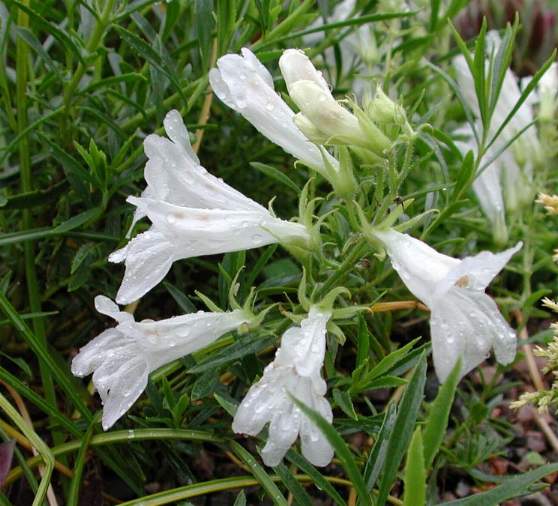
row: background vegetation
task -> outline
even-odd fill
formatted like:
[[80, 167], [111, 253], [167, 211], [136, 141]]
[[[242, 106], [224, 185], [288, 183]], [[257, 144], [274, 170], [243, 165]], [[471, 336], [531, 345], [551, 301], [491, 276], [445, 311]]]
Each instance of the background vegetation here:
[[[255, 334], [229, 340], [152, 374], [145, 394], [111, 432], [101, 433], [99, 398], [70, 374], [68, 364], [77, 350], [111, 323], [94, 311], [93, 298], [100, 293], [113, 297], [121, 280], [122, 266], [107, 263], [107, 255], [123, 243], [133, 212], [124, 199], [143, 190], [143, 136], [159, 129], [166, 111], [176, 107], [184, 117], [205, 168], [264, 205], [272, 198], [278, 216], [297, 215], [297, 199], [309, 174], [211, 95], [206, 74], [219, 56], [249, 45], [277, 77], [277, 61], [284, 47], [306, 47], [303, 37], [312, 21], [331, 12], [334, 3], [291, 0], [50, 1], [10, 0], [0, 4], [0, 308], [5, 317], [0, 328], [1, 438], [17, 440], [13, 468], [5, 479], [0, 504], [27, 505], [46, 490], [36, 467], [41, 463], [53, 491], [44, 501], [67, 505], [114, 504], [344, 504], [372, 501], [412, 505], [424, 482], [429, 504], [492, 505], [541, 488], [539, 480], [558, 469], [544, 464], [553, 461], [558, 449], [544, 440], [540, 415], [523, 410], [521, 419], [506, 406], [532, 384], [522, 353], [506, 371], [489, 363], [459, 384], [440, 389], [426, 361], [429, 350], [427, 315], [413, 304], [401, 312], [370, 312], [346, 328], [343, 347], [332, 336], [326, 361], [326, 375], [335, 409], [336, 459], [328, 468], [316, 470], [293, 448], [284, 464], [268, 470], [258, 463], [257, 442], [233, 435], [229, 427], [235, 406], [272, 357], [282, 329], [275, 319]], [[339, 44], [364, 23], [371, 25], [377, 48], [372, 58], [370, 87], [379, 82], [411, 112], [413, 124], [430, 124], [418, 140], [407, 177], [400, 182], [397, 199], [414, 198], [413, 214], [438, 209], [412, 232], [449, 255], [462, 256], [494, 247], [490, 230], [463, 178], [464, 162], [447, 135], [464, 119], [463, 109], [443, 75], [457, 51], [449, 24], [453, 19], [466, 37], [476, 33], [470, 8], [495, 12], [493, 3], [444, 0], [410, 1], [358, 1], [358, 14], [341, 23], [326, 23], [317, 30], [324, 38], [306, 53], [320, 62], [319, 55], [333, 48], [333, 65], [322, 67], [338, 96], [351, 92], [353, 62], [343, 62]], [[242, 265], [241, 292], [256, 284], [261, 305], [296, 296], [301, 269], [274, 245], [261, 249], [175, 263], [169, 276], [134, 308], [138, 318], [158, 319], [204, 307], [193, 293], [199, 289], [225, 309], [230, 281]], [[556, 287], [556, 266], [550, 257], [557, 238], [542, 209], [534, 205], [511, 222], [510, 243], [521, 238], [526, 246], [492, 288], [501, 308], [534, 344], [550, 339], [546, 313], [537, 302]], [[342, 273], [356, 303], [411, 300], [409, 294], [387, 263], [363, 254], [325, 267], [331, 277]], [[549, 55], [555, 41], [555, 23], [533, 29], [535, 7], [554, 13], [555, 3], [524, 2], [514, 68], [522, 74], [532, 73]], [[431, 439], [429, 464], [422, 472], [404, 463], [421, 459], [412, 433], [418, 424]], [[539, 190], [555, 191], [556, 177], [552, 170], [537, 178]], [[343, 250], [342, 222], [330, 237], [333, 247]], [[454, 397], [447, 435], [444, 424]], [[529, 444], [529, 437], [543, 441], [539, 448]], [[494, 26], [507, 20], [493, 14]], [[18, 426], [18, 415], [28, 422]]]

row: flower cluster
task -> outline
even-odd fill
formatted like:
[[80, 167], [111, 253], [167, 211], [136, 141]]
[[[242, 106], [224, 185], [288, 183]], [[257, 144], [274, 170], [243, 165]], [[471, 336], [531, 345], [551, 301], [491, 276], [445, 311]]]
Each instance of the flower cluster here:
[[[532, 178], [536, 168], [542, 165], [546, 155], [540, 140], [544, 123], [550, 121], [556, 109], [556, 84], [558, 80], [556, 63], [549, 68], [539, 83], [538, 92], [529, 95], [501, 131], [499, 130], [522, 96], [519, 80], [510, 69], [506, 70], [501, 92], [495, 105], [488, 130], [483, 130], [480, 108], [473, 78], [464, 55], [459, 55], [453, 61], [459, 89], [466, 102], [474, 114], [473, 123], [461, 127], [455, 131], [457, 145], [464, 155], [469, 151], [473, 151], [475, 158], [481, 158], [483, 163], [478, 165], [479, 171], [473, 183], [473, 188], [483, 211], [491, 223], [495, 240], [503, 245], [507, 242], [508, 232], [506, 224], [506, 212], [513, 213], [532, 202], [534, 191]], [[497, 32], [488, 32], [486, 37], [489, 54], [495, 54], [501, 51], [502, 42]], [[541, 123], [540, 132], [534, 126], [537, 119], [536, 109], [538, 108], [538, 119]], [[486, 61], [487, 69], [490, 63], [487, 57]], [[480, 152], [481, 145], [485, 148]]]
[[[518, 400], [511, 403], [511, 407], [517, 409], [527, 404], [532, 404], [538, 407], [542, 411], [546, 411], [552, 407], [556, 408], [558, 405], [558, 323], [553, 323], [551, 327], [554, 333], [553, 338], [546, 347], [537, 346], [533, 353], [537, 356], [546, 359], [546, 363], [543, 369], [543, 374], [551, 374], [554, 378], [551, 387], [547, 389], [523, 393]], [[545, 297], [542, 302], [544, 306], [558, 314], [558, 303]]]
[[[282, 54], [279, 64], [290, 98], [299, 110], [293, 111], [275, 90], [272, 76], [251, 51], [243, 48], [241, 55], [231, 54], [221, 57], [208, 77], [214, 91], [223, 103], [239, 113], [265, 136], [330, 183], [339, 202], [362, 216], [360, 228], [357, 218], [349, 221], [355, 233], [368, 239], [374, 248], [381, 244], [407, 288], [431, 309], [431, 332], [435, 370], [442, 382], [461, 357], [462, 376], [482, 362], [493, 348], [498, 362], [509, 364], [515, 356], [516, 338], [485, 289], [521, 245], [497, 254], [486, 252], [460, 260], [439, 253], [425, 243], [393, 228], [398, 213], [393, 212], [385, 221], [371, 225], [353, 196], [360, 191], [351, 156], [381, 165], [404, 137], [411, 143], [412, 131], [403, 108], [378, 88], [375, 96], [362, 107], [336, 99], [323, 76], [301, 50], [289, 49]], [[163, 122], [167, 137], [150, 135], [143, 142], [147, 159], [144, 175], [147, 185], [141, 196], [127, 199], [136, 208], [133, 225], [147, 216], [152, 225], [110, 256], [111, 261], [125, 263], [125, 275], [115, 300], [120, 304], [130, 304], [146, 294], [166, 276], [174, 262], [194, 257], [250, 249], [278, 242], [308, 267], [308, 258], [322, 255], [320, 236], [321, 219], [314, 220], [311, 202], [298, 219], [286, 221], [203, 169], [190, 143], [190, 137], [178, 112], [170, 111]], [[313, 465], [324, 466], [331, 461], [334, 451], [326, 438], [293, 400], [306, 404], [331, 424], [333, 418], [331, 406], [326, 398], [327, 384], [322, 374], [326, 352], [326, 331], [342, 332], [334, 322], [367, 306], [333, 308], [333, 300], [346, 289], [333, 285], [329, 293], [306, 299], [304, 275], [299, 292], [299, 304], [290, 316], [294, 322], [283, 335], [275, 357], [238, 407], [232, 426], [235, 432], [256, 436], [269, 423], [267, 442], [261, 453], [266, 465], [276, 466], [300, 435], [302, 453]], [[80, 377], [93, 373], [93, 382], [104, 403], [103, 426], [107, 430], [127, 411], [145, 389], [150, 373], [163, 365], [201, 349], [230, 332], [257, 327], [263, 323], [269, 307], [256, 316], [253, 312], [253, 297], [241, 308], [230, 294], [232, 311], [222, 311], [208, 302], [212, 311], [188, 314], [159, 321], [137, 321], [104, 296], [96, 297], [96, 310], [117, 320], [117, 326], [104, 332], [83, 347], [73, 361], [72, 372]]]

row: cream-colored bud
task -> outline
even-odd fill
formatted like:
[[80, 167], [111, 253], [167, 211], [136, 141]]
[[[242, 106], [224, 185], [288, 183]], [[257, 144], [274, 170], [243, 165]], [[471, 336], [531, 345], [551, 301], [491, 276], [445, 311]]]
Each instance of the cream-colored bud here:
[[367, 147], [367, 138], [356, 117], [338, 103], [331, 94], [312, 81], [303, 81], [295, 82], [291, 87], [290, 95], [306, 118], [316, 126], [329, 138], [336, 142], [343, 144], [354, 144]]
[[404, 110], [401, 106], [397, 104], [386, 95], [382, 89], [378, 85], [374, 99], [369, 103], [368, 110], [370, 116], [373, 121], [379, 124], [394, 124], [400, 126], [404, 124], [406, 119]]
[[321, 72], [316, 69], [308, 57], [301, 50], [295, 49], [289, 49], [284, 52], [279, 61], [279, 65], [290, 95], [292, 86], [299, 81], [310, 81], [314, 83], [331, 96], [331, 93], [327, 83], [323, 77]]
[[298, 113], [293, 118], [294, 122], [301, 132], [311, 141], [316, 144], [325, 144], [328, 140], [328, 136], [326, 135], [320, 130], [302, 113]]

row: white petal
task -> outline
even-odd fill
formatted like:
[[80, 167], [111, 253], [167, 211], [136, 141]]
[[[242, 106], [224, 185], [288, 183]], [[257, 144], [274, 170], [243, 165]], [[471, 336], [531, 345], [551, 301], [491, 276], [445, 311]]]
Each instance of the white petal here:
[[439, 379], [442, 383], [447, 378], [460, 356], [462, 361], [461, 377], [465, 375], [488, 357], [491, 348], [495, 348], [497, 359], [503, 363], [509, 363], [515, 355], [516, 340], [515, 334], [500, 314], [496, 305], [486, 294], [470, 292], [456, 287], [449, 293], [437, 300], [432, 307], [431, 322], [431, 331], [434, 365]]
[[247, 48], [242, 48], [241, 51], [243, 57], [248, 66], [262, 79], [267, 86], [273, 89], [274, 88], [273, 79], [270, 73], [267, 69], [258, 59], [254, 54], [254, 53]]
[[[218, 70], [213, 68], [210, 72], [209, 78], [212, 88], [220, 99], [228, 106], [238, 112], [266, 137], [287, 152], [310, 166], [323, 168], [324, 164], [320, 150], [305, 137], [295, 124], [293, 120], [294, 113], [275, 91], [266, 71], [265, 76], [261, 64], [257, 65], [254, 60], [255, 55], [247, 56], [245, 52], [243, 57], [232, 54], [225, 55], [217, 61]], [[333, 166], [338, 167], [338, 162], [330, 155], [326, 155]]]
[[473, 183], [473, 189], [479, 201], [480, 206], [484, 213], [490, 221], [495, 230], [501, 230], [505, 229], [505, 215], [501, 179], [501, 165], [497, 162], [493, 162], [476, 177]]
[[125, 260], [126, 269], [125, 274], [117, 295], [116, 300], [119, 304], [127, 304], [137, 300], [159, 283], [169, 271], [175, 258], [175, 246], [162, 234], [151, 230], [140, 234], [130, 241], [125, 248], [114, 253], [108, 259], [112, 262]]
[[309, 237], [305, 227], [299, 224], [287, 222], [271, 216], [269, 212], [235, 211], [215, 209], [200, 209], [181, 207], [154, 200], [129, 197], [127, 201], [144, 208], [146, 213], [158, 231], [164, 234], [169, 242], [174, 241], [175, 259], [230, 252], [258, 247], [278, 242], [287, 242], [295, 240], [305, 242]]
[[116, 320], [116, 316], [120, 313], [120, 309], [112, 300], [107, 297], [102, 295], [97, 295], [94, 300], [96, 311], [100, 313], [111, 317]]
[[539, 89], [541, 95], [546, 94], [550, 96], [554, 97], [558, 91], [558, 64], [554, 61], [549, 67], [540, 80], [538, 84]]
[[121, 333], [113, 328], [104, 331], [92, 340], [86, 345], [80, 349], [79, 353], [73, 358], [71, 365], [71, 370], [72, 374], [79, 377], [83, 377], [90, 374], [103, 362], [105, 350], [118, 346], [119, 341], [122, 337]]
[[300, 81], [309, 81], [314, 83], [331, 97], [330, 89], [321, 72], [317, 71], [310, 60], [303, 51], [296, 49], [286, 49], [279, 60], [279, 66], [290, 94], [292, 85]]
[[185, 126], [181, 114], [176, 110], [171, 110], [166, 114], [164, 121], [164, 128], [169, 138], [177, 145], [183, 148], [187, 155], [196, 165], [200, 164], [199, 159], [193, 150], [187, 130]]
[[294, 406], [290, 404], [291, 409], [287, 411], [279, 412], [274, 413], [269, 427], [268, 440], [261, 453], [262, 459], [267, 466], [276, 466], [280, 463], [284, 456], [297, 439], [300, 425], [300, 417], [294, 413]]
[[[477, 176], [473, 182], [473, 189], [478, 199], [481, 208], [493, 227], [495, 236], [505, 242], [507, 231], [505, 221], [505, 217], [504, 200], [501, 181], [502, 173], [502, 154], [498, 159], [494, 161]], [[473, 134], [471, 126], [469, 124], [457, 130], [455, 134], [467, 136], [468, 140], [456, 140], [456, 145], [463, 155], [466, 155], [468, 151], [472, 150], [477, 158], [478, 150]], [[498, 151], [498, 147], [492, 146], [486, 153], [483, 160], [488, 162]], [[478, 129], [482, 128], [479, 122]]]
[[291, 327], [283, 336], [280, 349], [278, 352], [276, 360], [278, 364], [290, 365], [294, 366], [298, 375], [304, 377], [311, 377], [319, 375], [324, 362], [326, 339], [326, 325], [332, 313], [326, 312], [322, 312], [317, 307], [312, 307], [307, 318], [301, 322], [301, 327]]
[[[149, 187], [142, 196], [156, 199], [160, 199], [173, 204], [189, 207], [255, 210], [265, 211], [263, 207], [228, 185], [221, 179], [217, 178], [199, 165], [199, 161], [195, 155], [189, 153], [191, 148], [187, 140], [181, 140], [187, 133], [179, 114], [172, 110], [166, 124], [173, 136], [174, 143], [163, 137], [152, 135], [148, 136], [144, 142], [145, 151], [149, 159], [144, 171], [144, 175]], [[185, 142], [187, 147], [177, 142]]]
[[261, 383], [261, 381], [251, 387], [239, 406], [235, 414], [232, 425], [232, 430], [236, 433], [240, 434], [257, 435], [271, 419], [272, 411], [272, 407], [276, 401], [272, 395], [267, 383]]
[[375, 232], [375, 236], [384, 244], [393, 266], [409, 290], [418, 298], [429, 306], [433, 296], [436, 285], [446, 277], [450, 270], [459, 264], [459, 260], [439, 253], [425, 243], [406, 234], [391, 229], [387, 231]]
[[[129, 314], [116, 328], [105, 331], [85, 345], [72, 361], [72, 373], [77, 376], [83, 376], [93, 373], [92, 380], [104, 403], [103, 418], [103, 426], [105, 430], [127, 411], [146, 386], [148, 374], [157, 368], [204, 347], [248, 320], [247, 316], [242, 309], [229, 312], [200, 312], [158, 321], [144, 321], [137, 324]], [[107, 298], [97, 297], [98, 309], [115, 309]]]
[[[300, 437], [301, 435], [301, 447], [302, 453], [306, 459], [316, 466], [321, 467], [328, 465], [332, 460], [334, 453], [333, 448], [320, 430], [308, 418], [304, 417], [301, 426]], [[310, 407], [319, 412], [330, 424], [333, 418], [331, 407], [329, 403], [325, 398], [315, 397]]]
[[229, 312], [199, 312], [170, 318], [158, 321], [144, 321], [134, 324], [142, 332], [141, 346], [148, 358], [150, 370], [154, 370], [167, 363], [205, 348], [223, 335], [237, 328], [249, 319], [242, 309]]
[[484, 251], [474, 256], [462, 259], [458, 265], [449, 271], [447, 276], [436, 288], [436, 297], [443, 297], [451, 288], [457, 284], [465, 288], [483, 292], [488, 285], [494, 278], [504, 267], [515, 253], [521, 249], [523, 243], [519, 242], [513, 247], [496, 254], [486, 251]]
[[108, 430], [117, 420], [127, 412], [144, 390], [147, 385], [148, 377], [147, 366], [144, 362], [139, 361], [127, 363], [123, 366], [119, 376], [119, 380], [113, 383], [103, 404], [102, 426], [104, 430]]

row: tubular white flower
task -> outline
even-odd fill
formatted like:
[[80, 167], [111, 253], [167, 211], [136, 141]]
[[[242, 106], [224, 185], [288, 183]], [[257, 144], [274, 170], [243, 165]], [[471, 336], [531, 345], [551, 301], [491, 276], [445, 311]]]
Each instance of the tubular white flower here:
[[151, 135], [146, 138], [144, 145], [148, 161], [145, 168], [145, 178], [148, 185], [141, 197], [129, 197], [128, 201], [137, 207], [135, 219], [148, 215], [153, 226], [147, 231], [136, 236], [123, 248], [111, 254], [109, 260], [113, 262], [126, 262], [126, 271], [116, 301], [124, 305], [138, 299], [162, 280], [176, 260], [259, 247], [276, 242], [306, 246], [311, 238], [303, 225], [285, 221], [272, 216], [268, 210], [207, 172], [199, 163], [190, 146], [186, 129], [178, 112], [170, 111], [165, 119], [164, 126], [170, 140], [156, 135]]
[[[483, 161], [494, 159], [497, 153], [502, 152], [477, 179], [481, 180], [477, 185], [483, 194], [502, 192], [501, 186], [503, 183], [503, 195], [507, 211], [514, 211], [527, 204], [532, 202], [533, 194], [532, 182], [534, 166], [540, 163], [542, 150], [536, 130], [533, 126], [534, 119], [533, 106], [537, 100], [534, 92], [525, 101], [504, 128], [496, 140], [484, 154]], [[488, 133], [489, 141], [493, 138], [521, 97], [521, 90], [517, 78], [510, 69], [506, 69], [503, 84], [491, 120]], [[465, 99], [469, 104], [475, 117], [476, 130], [482, 131], [480, 120], [480, 110], [475, 91], [474, 81], [463, 55], [459, 55], [453, 62], [456, 71], [457, 83]], [[497, 224], [503, 222], [499, 208], [501, 202], [496, 200], [493, 204], [487, 203], [482, 206], [485, 213], [494, 225], [495, 233], [503, 228]], [[501, 43], [497, 32], [488, 32], [487, 37], [488, 52], [497, 52]], [[475, 188], [482, 204], [483, 198]], [[478, 150], [475, 145], [474, 150], [478, 157]], [[488, 185], [492, 185], [493, 189], [489, 190]]]
[[101, 333], [82, 348], [72, 361], [71, 370], [74, 375], [81, 377], [93, 374], [92, 381], [103, 402], [102, 426], [104, 430], [110, 428], [134, 403], [146, 387], [149, 374], [160, 367], [177, 359], [205, 347], [223, 335], [249, 321], [250, 317], [241, 310], [235, 310], [231, 312], [197, 312], [159, 321], [145, 320], [137, 323], [131, 314], [119, 310], [118, 306], [105, 296], [96, 296], [95, 305], [98, 312], [109, 316], [118, 322], [117, 326]]
[[[482, 210], [491, 223], [495, 240], [502, 245], [507, 242], [508, 234], [506, 224], [502, 183], [502, 172], [507, 172], [511, 176], [516, 176], [515, 170], [520, 170], [515, 161], [509, 152], [505, 152], [492, 163], [476, 176], [472, 186]], [[471, 126], [467, 124], [453, 133], [457, 135], [465, 137], [465, 139], [455, 141], [456, 145], [463, 155], [466, 155], [468, 151], [472, 150], [476, 159], [478, 155], [478, 148], [472, 130]], [[491, 159], [495, 150], [491, 147], [485, 155], [485, 159]], [[503, 167], [504, 162], [507, 166]]]
[[[515, 154], [517, 160], [529, 182], [532, 178], [533, 164], [539, 159], [541, 150], [536, 130], [532, 125], [534, 118], [532, 106], [534, 101], [528, 99], [521, 106], [502, 131], [494, 145], [496, 152], [504, 146], [523, 130], [527, 129], [512, 143], [516, 147]], [[502, 87], [492, 116], [489, 131], [489, 140], [494, 136], [521, 97], [521, 92], [517, 78], [511, 70], [507, 68]], [[464, 97], [471, 107], [476, 117], [480, 119], [480, 109], [475, 91], [474, 81], [463, 55], [459, 55], [453, 61], [457, 76], [457, 83]], [[492, 31], [487, 34], [488, 47], [497, 51], [501, 43], [498, 32]], [[516, 180], [516, 186], [525, 182]], [[524, 200], [530, 200], [531, 192]]]
[[[325, 167], [322, 155], [318, 147], [308, 140], [295, 124], [293, 120], [294, 113], [274, 89], [272, 76], [251, 51], [246, 48], [241, 48], [242, 56], [234, 54], [228, 54], [218, 59], [216, 68], [210, 70], [209, 77], [211, 86], [221, 101], [240, 114], [265, 136], [288, 153], [319, 171]], [[330, 155], [326, 153], [327, 158], [331, 165], [337, 166], [338, 162]]]
[[279, 65], [287, 86], [290, 96], [299, 108], [302, 114], [319, 130], [333, 141], [342, 144], [354, 144], [381, 153], [391, 145], [390, 141], [371, 120], [365, 121], [365, 117], [357, 117], [337, 102], [333, 96], [321, 72], [317, 71], [311, 61], [302, 51], [295, 49], [289, 49], [284, 52], [279, 61]]
[[539, 111], [539, 118], [544, 121], [549, 121], [553, 119], [558, 103], [557, 104], [558, 82], [558, 64], [554, 62], [541, 78], [538, 84], [538, 98], [540, 106]]
[[325, 349], [326, 326], [331, 314], [312, 306], [307, 318], [303, 320], [300, 327], [292, 327], [285, 332], [273, 362], [266, 367], [262, 379], [252, 386], [236, 412], [232, 427], [235, 432], [255, 436], [269, 423], [268, 440], [262, 452], [262, 459], [267, 466], [275, 466], [279, 464], [286, 453], [300, 434], [303, 455], [316, 466], [326, 466], [333, 458], [333, 449], [320, 431], [300, 410], [292, 401], [289, 394], [320, 413], [330, 423], [333, 417], [331, 407], [325, 397], [327, 386], [320, 372], [323, 365]]
[[521, 248], [521, 244], [497, 254], [485, 251], [473, 256], [460, 260], [439, 253], [420, 240], [393, 230], [374, 232], [375, 236], [384, 244], [393, 266], [409, 290], [431, 309], [430, 323], [434, 364], [438, 378], [443, 383], [460, 357], [462, 361], [461, 377], [465, 375], [488, 357], [493, 348], [497, 361], [502, 364], [508, 364], [514, 359], [516, 351], [516, 335], [502, 316], [495, 303], [485, 292], [487, 285], [498, 274], [513, 255]]

